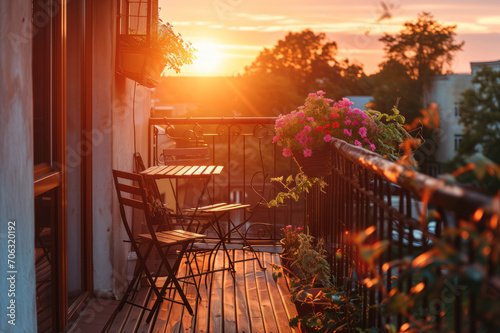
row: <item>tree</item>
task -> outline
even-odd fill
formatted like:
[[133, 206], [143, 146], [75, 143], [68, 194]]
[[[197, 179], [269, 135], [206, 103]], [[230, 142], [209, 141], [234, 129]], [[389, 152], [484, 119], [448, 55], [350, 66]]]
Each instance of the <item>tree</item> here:
[[404, 23], [404, 29], [400, 33], [395, 35], [385, 34], [379, 39], [385, 44], [384, 48], [387, 60], [393, 60], [403, 65], [410, 77], [418, 82], [419, 89], [418, 93], [421, 95], [424, 87], [429, 81], [432, 76], [442, 74], [446, 72], [451, 64], [454, 54], [462, 49], [465, 42], [455, 43], [455, 35], [456, 25], [448, 26], [442, 25], [435, 21], [430, 13], [424, 12], [419, 14], [416, 22], [408, 22]]
[[310, 82], [323, 77], [327, 77], [331, 70], [337, 63], [335, 56], [337, 52], [337, 46], [336, 42], [328, 41], [324, 33], [320, 33], [316, 34], [312, 31], [308, 29], [298, 33], [289, 32], [283, 40], [279, 40], [272, 50], [267, 48], [262, 51], [251, 65], [246, 67], [245, 70], [247, 75], [258, 74], [264, 74], [276, 76], [282, 76], [293, 79], [297, 83], [300, 93], [306, 93]]
[[245, 68], [245, 76], [250, 84], [249, 91], [252, 95], [251, 102], [260, 110], [264, 110], [268, 115], [288, 112], [303, 102], [308, 93], [323, 90], [327, 92], [329, 97], [337, 99], [350, 94], [364, 94], [367, 89], [366, 84], [366, 76], [361, 65], [350, 62], [346, 59], [338, 62], [335, 57], [337, 53], [337, 42], [327, 40], [325, 33], [315, 33], [309, 29], [296, 33], [290, 32], [271, 49], [265, 48], [257, 57], [253, 63]]
[[475, 75], [472, 81], [474, 88], [466, 90], [462, 95], [460, 103], [460, 122], [464, 127], [464, 132], [462, 141], [459, 150], [459, 155], [471, 155], [476, 152], [480, 152], [495, 163], [500, 164], [500, 72], [485, 66]]
[[397, 104], [398, 108], [407, 119], [411, 120], [417, 117], [421, 108], [421, 99], [415, 92], [417, 88], [417, 81], [413, 80], [407, 72], [405, 66], [394, 60], [390, 60], [379, 65], [380, 71], [369, 78], [373, 89], [373, 101], [376, 109], [385, 112], [389, 112]]

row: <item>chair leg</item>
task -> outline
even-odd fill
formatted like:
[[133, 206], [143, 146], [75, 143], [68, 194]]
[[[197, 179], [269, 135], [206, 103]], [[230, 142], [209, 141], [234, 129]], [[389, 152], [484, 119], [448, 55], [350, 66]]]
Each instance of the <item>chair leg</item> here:
[[160, 256], [162, 260], [166, 266], [168, 272], [168, 276], [160, 292], [160, 295], [155, 302], [146, 320], [146, 324], [150, 322], [154, 314], [163, 300], [163, 296], [169, 284], [173, 283], [190, 315], [193, 315], [194, 313], [175, 275], [180, 265], [183, 256], [186, 251], [187, 247], [189, 243], [187, 242], [183, 244], [182, 249], [173, 267], [169, 264], [164, 253], [161, 248], [159, 248]]

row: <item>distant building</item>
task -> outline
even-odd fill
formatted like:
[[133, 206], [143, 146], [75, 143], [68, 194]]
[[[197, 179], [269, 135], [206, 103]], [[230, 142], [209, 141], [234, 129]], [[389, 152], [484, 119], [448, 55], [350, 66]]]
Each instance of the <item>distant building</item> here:
[[436, 149], [435, 156], [438, 163], [446, 162], [454, 158], [460, 146], [463, 135], [463, 126], [459, 124], [460, 114], [460, 109], [459, 104], [462, 94], [465, 90], [473, 88], [472, 79], [483, 66], [487, 66], [500, 71], [500, 59], [499, 61], [483, 62], [471, 62], [471, 74], [452, 74], [435, 76], [432, 81], [428, 90], [424, 96], [424, 105], [428, 106], [431, 103], [437, 103], [440, 111], [440, 130], [439, 134], [436, 138]]
[[354, 103], [352, 107], [353, 108], [363, 109], [363, 108], [367, 109], [364, 107], [372, 102], [370, 101], [374, 98], [371, 96], [346, 96], [350, 101]]

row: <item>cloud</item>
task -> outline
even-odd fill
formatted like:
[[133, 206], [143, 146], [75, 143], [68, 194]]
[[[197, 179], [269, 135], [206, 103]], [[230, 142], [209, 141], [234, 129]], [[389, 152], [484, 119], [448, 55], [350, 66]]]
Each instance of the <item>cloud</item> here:
[[486, 25], [500, 25], [500, 16], [488, 16], [484, 17], [480, 17], [475, 21], [479, 24]]

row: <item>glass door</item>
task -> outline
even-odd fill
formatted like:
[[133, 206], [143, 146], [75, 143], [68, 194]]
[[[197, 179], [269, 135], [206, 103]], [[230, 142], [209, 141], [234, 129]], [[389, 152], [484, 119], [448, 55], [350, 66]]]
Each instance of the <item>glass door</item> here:
[[33, 0], [33, 24], [36, 28], [33, 38], [33, 120], [35, 185], [35, 254], [37, 315], [39, 332], [56, 332], [65, 331], [72, 319], [84, 305], [92, 290], [91, 235], [91, 153], [90, 123], [90, 71], [89, 42], [86, 23], [89, 19], [88, 2], [84, 0]]

